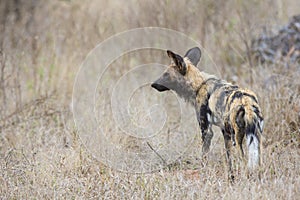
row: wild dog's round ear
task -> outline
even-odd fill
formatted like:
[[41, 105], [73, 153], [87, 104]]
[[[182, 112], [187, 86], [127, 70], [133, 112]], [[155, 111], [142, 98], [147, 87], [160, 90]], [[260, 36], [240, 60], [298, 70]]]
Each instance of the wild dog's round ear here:
[[201, 55], [201, 51], [198, 47], [194, 47], [194, 48], [189, 49], [184, 57], [188, 57], [191, 62], [192, 62], [194, 66], [198, 66], [197, 65], [200, 59]]
[[186, 65], [183, 58], [180, 55], [176, 54], [169, 50], [167, 50], [167, 53], [170, 58], [172, 58], [172, 59], [174, 63], [178, 68], [178, 71], [183, 75], [187, 74], [186, 73]]

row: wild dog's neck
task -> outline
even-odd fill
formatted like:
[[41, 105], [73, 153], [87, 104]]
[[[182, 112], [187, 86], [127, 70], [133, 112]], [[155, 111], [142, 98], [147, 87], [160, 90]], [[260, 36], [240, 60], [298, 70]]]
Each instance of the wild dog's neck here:
[[187, 72], [183, 80], [180, 81], [180, 86], [176, 92], [177, 92], [179, 96], [183, 98], [190, 103], [195, 106], [197, 93], [199, 89], [209, 75], [203, 72], [199, 72], [201, 71], [193, 65], [187, 58], [185, 58], [185, 62], [187, 65]]

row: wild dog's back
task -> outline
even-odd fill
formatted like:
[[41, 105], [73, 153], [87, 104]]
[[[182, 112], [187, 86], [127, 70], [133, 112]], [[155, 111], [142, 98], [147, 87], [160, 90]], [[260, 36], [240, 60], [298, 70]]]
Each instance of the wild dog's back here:
[[219, 123], [217, 124], [220, 128], [224, 128], [224, 117], [228, 111], [226, 108], [228, 108], [228, 101], [231, 94], [238, 89], [238, 87], [227, 82], [223, 80], [217, 79], [209, 82], [208, 82], [210, 90], [210, 94], [209, 99], [208, 106], [212, 113], [213, 113], [214, 117], [218, 119]]

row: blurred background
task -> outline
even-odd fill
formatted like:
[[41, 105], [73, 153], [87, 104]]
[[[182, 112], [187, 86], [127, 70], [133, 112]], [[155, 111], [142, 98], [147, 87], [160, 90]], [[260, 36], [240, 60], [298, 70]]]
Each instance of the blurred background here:
[[176, 2], [170, 1], [151, 2], [145, 1], [130, 1], [123, 3], [116, 1], [103, 1], [89, 0], [84, 2], [73, 0], [50, 1], [24, 0], [3, 1], [0, 4], [1, 13], [0, 20], [1, 76], [1, 98], [2, 104], [1, 112], [12, 111], [19, 108], [28, 101], [41, 96], [51, 94], [59, 89], [59, 94], [63, 104], [69, 102], [75, 75], [81, 63], [89, 51], [102, 41], [115, 34], [134, 28], [151, 26], [168, 28], [179, 31], [200, 42], [204, 48], [209, 51], [217, 65], [222, 68], [231, 67], [232, 71], [244, 64], [249, 64], [249, 57], [247, 53], [251, 47], [251, 41], [258, 38], [265, 31], [271, 32], [277, 30], [287, 23], [289, 19], [299, 11], [299, 3], [292, 0], [284, 1], [242, 1], [236, 0], [224, 1], [180, 1]]
[[[132, 191], [128, 188], [137, 177], [127, 177], [129, 182], [123, 182], [112, 172], [97, 163], [83, 150], [78, 141], [70, 107], [74, 81], [78, 70], [85, 57], [96, 45], [113, 35], [130, 29], [149, 26], [167, 28], [181, 32], [201, 43], [221, 71], [222, 78], [253, 90], [258, 94], [265, 117], [264, 162], [263, 168], [265, 180], [280, 178], [279, 174], [294, 178], [295, 187], [299, 186], [299, 167], [300, 140], [300, 83], [299, 79], [300, 35], [300, 17], [293, 17], [300, 14], [300, 2], [296, 0], [271, 0], [261, 1], [255, 0], [245, 1], [241, 0], [159, 1], [147, 1], [131, 0], [125, 1], [81, 0], [0, 0], [0, 142], [1, 172], [0, 176], [1, 196], [5, 198], [36, 196], [51, 198], [58, 194], [67, 197], [77, 196], [86, 197], [101, 195], [118, 198], [120, 189], [131, 198]], [[142, 177], [136, 186], [136, 191], [144, 197], [155, 198], [151, 193], [139, 193], [143, 191], [152, 191], [158, 186], [148, 177]], [[211, 174], [214, 180], [218, 181], [222, 175], [222, 165], [213, 169], [206, 166], [197, 176], [202, 177], [202, 174]], [[217, 151], [211, 162], [204, 165], [213, 166], [217, 163], [223, 163], [223, 156]], [[172, 180], [172, 175], [168, 178], [156, 179], [159, 183], [172, 182], [182, 185], [182, 179]], [[157, 52], [149, 55], [158, 55], [160, 63], [168, 64], [168, 57]], [[281, 179], [283, 185], [276, 187], [279, 194], [290, 181]], [[237, 195], [245, 192], [242, 187], [229, 194]], [[226, 187], [215, 194], [217, 198], [225, 194]], [[125, 66], [130, 60], [125, 57], [118, 61]], [[159, 187], [157, 196], [163, 195], [165, 189]], [[200, 138], [195, 145], [195, 149], [202, 147]], [[204, 194], [210, 194], [210, 189], [204, 187]], [[265, 198], [271, 198], [270, 193], [264, 192]], [[291, 187], [292, 197], [298, 193]], [[222, 152], [222, 140], [217, 140]], [[107, 193], [109, 189], [117, 194]], [[140, 55], [139, 59], [148, 60]], [[38, 190], [29, 191], [37, 186]], [[122, 72], [116, 71], [116, 77]], [[277, 166], [286, 166], [282, 170]], [[189, 192], [189, 185], [184, 191]], [[174, 198], [183, 196], [168, 196]], [[271, 188], [266, 186], [265, 191]]]

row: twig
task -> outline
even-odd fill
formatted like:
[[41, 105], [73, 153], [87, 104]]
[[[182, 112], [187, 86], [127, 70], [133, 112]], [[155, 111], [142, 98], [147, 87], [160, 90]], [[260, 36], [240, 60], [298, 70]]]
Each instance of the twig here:
[[160, 154], [151, 146], [149, 142], [147, 142], [147, 144], [152, 151], [161, 159], [166, 166], [168, 166], [167, 162], [166, 162]]

